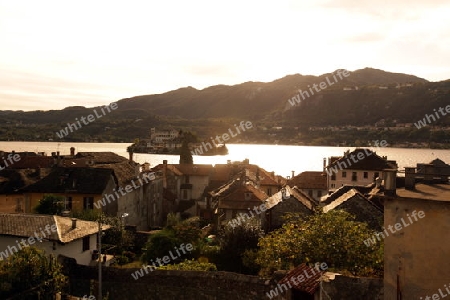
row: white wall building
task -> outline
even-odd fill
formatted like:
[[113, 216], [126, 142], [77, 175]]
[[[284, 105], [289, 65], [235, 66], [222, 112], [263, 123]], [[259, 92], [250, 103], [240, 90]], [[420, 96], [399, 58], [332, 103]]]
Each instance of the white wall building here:
[[352, 152], [347, 152], [341, 157], [330, 157], [326, 169], [328, 191], [334, 191], [344, 185], [363, 186], [373, 183], [377, 177], [383, 178], [383, 170], [392, 169], [397, 169], [398, 167], [395, 161], [391, 161], [387, 160], [387, 157], [381, 157], [369, 149], [356, 149]]
[[[32, 246], [45, 251], [49, 255], [56, 257], [61, 255], [75, 259], [78, 264], [85, 265], [96, 264], [92, 254], [97, 250], [97, 239], [99, 228], [97, 222], [86, 221], [51, 215], [23, 214], [14, 214], [0, 213], [0, 260], [6, 259], [17, 252], [24, 246]], [[102, 230], [108, 229], [110, 225], [103, 225]], [[112, 258], [108, 255], [107, 266]]]

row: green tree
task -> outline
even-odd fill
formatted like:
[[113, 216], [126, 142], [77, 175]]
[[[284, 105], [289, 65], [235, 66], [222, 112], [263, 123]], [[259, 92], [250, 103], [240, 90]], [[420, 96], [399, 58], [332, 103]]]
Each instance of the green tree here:
[[190, 258], [198, 256], [198, 251], [201, 240], [201, 231], [199, 227], [199, 219], [195, 217], [182, 221], [175, 217], [172, 213], [168, 218], [168, 225], [160, 231], [152, 235], [146, 245], [141, 260], [146, 263], [150, 262], [153, 259], [160, 258], [169, 254], [169, 250], [173, 253], [175, 248], [181, 246], [179, 245], [189, 243], [193, 245], [194, 249], [191, 253], [184, 254], [182, 258]]
[[275, 270], [282, 269], [289, 269], [303, 262], [311, 263], [324, 262], [331, 268], [341, 271], [347, 271], [354, 275], [364, 276], [373, 275], [382, 275], [383, 269], [383, 241], [367, 247], [363, 241], [373, 236], [376, 232], [368, 228], [367, 224], [354, 221], [355, 217], [343, 211], [336, 210], [325, 213], [317, 213], [304, 220], [292, 218], [280, 229], [272, 232], [260, 240], [256, 261], [261, 267], [261, 274], [265, 275], [270, 274]]
[[0, 298], [5, 299], [13, 296], [20, 297], [19, 299], [36, 299], [38, 294], [42, 300], [53, 299], [55, 293], [61, 292], [65, 285], [67, 279], [62, 273], [62, 268], [55, 258], [46, 256], [44, 251], [33, 247], [23, 247], [20, 251], [0, 262]]
[[249, 252], [257, 249], [259, 239], [263, 236], [263, 232], [260, 227], [260, 222], [254, 218], [249, 220], [238, 225], [233, 224], [234, 228], [231, 224], [226, 224], [219, 234], [219, 243], [221, 247], [217, 264], [220, 270], [223, 270], [248, 274], [252, 274], [256, 271], [250, 266], [252, 265], [248, 261], [251, 256]]
[[43, 214], [54, 215], [61, 214], [61, 213], [64, 209], [64, 198], [60, 196], [50, 195], [44, 195], [44, 197], [40, 200], [38, 204], [35, 208], [35, 212], [39, 214]]

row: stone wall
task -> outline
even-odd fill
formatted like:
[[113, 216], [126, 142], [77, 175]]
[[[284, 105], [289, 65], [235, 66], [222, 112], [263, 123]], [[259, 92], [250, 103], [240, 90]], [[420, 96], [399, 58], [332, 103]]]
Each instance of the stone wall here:
[[[109, 293], [109, 300], [161, 299], [168, 300], [172, 299], [176, 300], [183, 299], [216, 300], [227, 299], [240, 300], [263, 299], [268, 297], [264, 294], [275, 286], [275, 281], [267, 281], [254, 276], [248, 276], [240, 274], [225, 272], [177, 271], [154, 271], [136, 280], [130, 275], [138, 269], [103, 268], [102, 277], [103, 296]], [[70, 289], [68, 292], [72, 295], [80, 297], [90, 294], [91, 281], [93, 283], [94, 296], [98, 288], [97, 282], [98, 276], [98, 269], [95, 267], [87, 267], [77, 265], [72, 268], [70, 272]]]
[[[136, 280], [130, 275], [138, 269], [103, 268], [102, 277], [103, 296], [109, 294], [109, 300], [143, 299], [184, 300], [252, 300], [269, 299], [266, 294], [278, 284], [275, 280], [265, 280], [255, 276], [249, 276], [235, 273], [225, 272], [177, 271], [153, 271]], [[383, 299], [383, 280], [371, 278], [354, 278], [336, 275], [336, 279], [328, 283], [323, 283], [323, 290], [334, 300], [358, 300], [362, 299], [369, 300], [378, 300]], [[70, 282], [69, 294], [80, 297], [84, 295], [96, 295], [98, 290], [97, 280], [98, 276], [98, 269], [94, 267], [83, 266], [71, 264], [69, 268]], [[289, 293], [271, 299], [276, 300], [286, 300]], [[317, 292], [314, 299], [319, 299], [319, 292]], [[324, 293], [322, 299], [328, 299]]]
[[[336, 300], [383, 300], [383, 278], [366, 278], [358, 277], [336, 276], [334, 280], [329, 282], [324, 282], [322, 285], [324, 291], [329, 295], [331, 299]], [[330, 299], [323, 292], [322, 299]], [[317, 291], [315, 299], [319, 299], [319, 293]]]

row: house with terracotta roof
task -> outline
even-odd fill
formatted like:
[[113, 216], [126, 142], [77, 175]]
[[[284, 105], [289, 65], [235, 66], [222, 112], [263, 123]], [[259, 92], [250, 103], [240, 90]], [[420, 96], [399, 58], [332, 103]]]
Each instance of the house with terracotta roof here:
[[292, 187], [297, 187], [301, 191], [311, 197], [316, 201], [320, 201], [321, 197], [328, 193], [327, 181], [327, 177], [325, 172], [315, 171], [305, 171], [295, 176], [288, 180], [287, 184]]
[[162, 164], [155, 166], [153, 170], [162, 172], [164, 187], [177, 196], [179, 200], [193, 200], [200, 199], [205, 189], [209, 184], [211, 176], [213, 172], [213, 165], [189, 164], [167, 164], [167, 160], [164, 160]]
[[381, 157], [371, 150], [358, 148], [351, 152], [349, 151], [345, 152], [342, 157], [330, 157], [325, 170], [327, 174], [327, 185], [329, 191], [333, 191], [344, 185], [351, 185], [355, 186], [360, 185], [367, 185], [372, 183], [379, 177], [384, 180], [384, 170], [397, 170], [398, 167], [395, 161], [388, 160], [385, 156]]
[[264, 213], [255, 214], [255, 207], [260, 207], [268, 197], [267, 194], [262, 191], [251, 181], [243, 177], [238, 176], [225, 185], [210, 193], [211, 199], [211, 206], [214, 211], [215, 217], [215, 221], [217, 228], [219, 228], [229, 221], [240, 216], [242, 214], [247, 214], [250, 216], [256, 216], [256, 218], [260, 219], [264, 217]]
[[246, 171], [246, 177], [251, 180], [257, 185], [259, 189], [263, 191], [269, 196], [271, 196], [279, 191], [285, 183], [281, 176], [276, 176], [274, 172], [270, 172], [256, 165], [252, 164], [248, 164], [243, 166]]
[[[99, 224], [95, 222], [73, 219], [65, 217], [49, 215], [25, 214], [12, 214], [0, 213], [0, 260], [5, 259], [17, 252], [24, 246], [33, 246], [45, 251], [46, 254], [56, 257], [61, 255], [75, 259], [78, 264], [85, 265], [96, 264], [97, 239], [99, 230]], [[112, 256], [102, 256], [102, 260], [104, 260], [107, 266], [111, 262]], [[106, 230], [111, 227], [108, 225], [102, 225], [102, 230]]]

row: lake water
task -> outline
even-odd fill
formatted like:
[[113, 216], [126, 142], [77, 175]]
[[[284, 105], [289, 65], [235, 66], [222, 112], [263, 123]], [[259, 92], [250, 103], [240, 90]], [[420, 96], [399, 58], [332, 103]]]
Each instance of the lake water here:
[[[241, 161], [248, 158], [252, 164], [256, 164], [268, 171], [273, 171], [277, 174], [284, 176], [290, 176], [292, 170], [297, 174], [304, 171], [321, 171], [323, 166], [323, 158], [331, 156], [340, 156], [348, 149], [352, 150], [355, 148], [347, 147], [296, 146], [273, 145], [232, 144], [226, 144], [230, 154], [223, 156], [194, 156], [194, 163], [201, 164], [226, 164], [227, 160], [236, 161]], [[0, 142], [0, 150], [7, 151], [17, 151], [46, 152], [48, 156], [53, 152], [59, 151], [62, 155], [70, 153], [70, 147], [75, 147], [76, 152], [91, 151], [111, 151], [128, 158], [128, 154], [125, 149], [132, 143], [69, 143], [47, 142], [6, 142]], [[370, 148], [381, 156], [386, 156], [391, 160], [396, 160], [401, 171], [408, 166], [416, 166], [416, 163], [427, 163], [436, 158], [439, 158], [447, 163], [450, 163], [450, 150], [422, 149], [387, 148]], [[161, 163], [165, 159], [170, 163], [176, 164], [179, 163], [179, 155], [171, 155], [140, 154], [134, 153], [134, 161], [141, 163], [148, 162], [153, 166]]]

